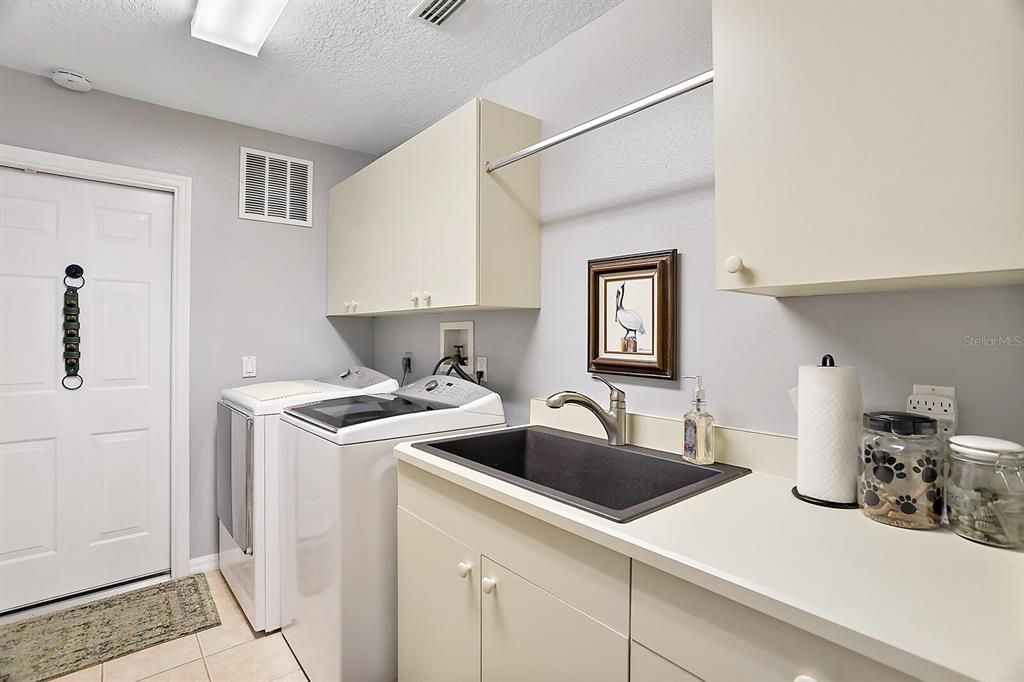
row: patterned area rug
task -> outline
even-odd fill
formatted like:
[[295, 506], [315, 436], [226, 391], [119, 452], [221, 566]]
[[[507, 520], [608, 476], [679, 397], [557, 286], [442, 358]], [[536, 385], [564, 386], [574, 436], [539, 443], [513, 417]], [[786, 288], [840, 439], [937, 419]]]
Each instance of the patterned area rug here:
[[0, 627], [0, 682], [36, 682], [71, 673], [155, 645], [219, 625], [220, 620], [205, 577], [200, 574], [159, 584]]

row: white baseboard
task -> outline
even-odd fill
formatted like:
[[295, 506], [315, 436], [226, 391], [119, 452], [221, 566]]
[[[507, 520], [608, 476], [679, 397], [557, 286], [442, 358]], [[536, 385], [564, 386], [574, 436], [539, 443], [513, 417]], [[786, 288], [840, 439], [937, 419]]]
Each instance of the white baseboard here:
[[219, 569], [219, 555], [215, 553], [213, 554], [191, 558], [189, 564], [190, 574], [205, 573]]

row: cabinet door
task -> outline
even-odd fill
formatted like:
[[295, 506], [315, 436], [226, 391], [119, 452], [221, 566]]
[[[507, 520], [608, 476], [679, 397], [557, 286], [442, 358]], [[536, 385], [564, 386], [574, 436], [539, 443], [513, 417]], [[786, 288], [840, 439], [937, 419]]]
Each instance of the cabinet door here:
[[415, 171], [403, 162], [406, 155], [395, 150], [334, 187], [330, 194], [330, 224], [328, 242], [328, 314], [372, 313], [407, 309], [411, 307], [410, 293], [420, 289], [422, 281], [422, 260], [420, 252], [420, 231], [415, 221], [410, 218], [411, 208], [401, 189], [410, 183], [410, 174]]
[[478, 101], [474, 100], [443, 119], [408, 143], [416, 148], [417, 177], [415, 183], [410, 183], [416, 207], [415, 220], [422, 230], [423, 298], [419, 307], [434, 308], [473, 305], [477, 304], [477, 171]]
[[481, 677], [484, 682], [575, 682], [623, 682], [628, 679], [628, 640], [624, 637], [519, 576], [483, 556], [481, 579], [483, 586], [481, 614]]
[[472, 682], [480, 679], [480, 628], [479, 555], [444, 533], [399, 507], [398, 514], [398, 653], [398, 678], [404, 682]]
[[[976, 2], [807, 2], [803, 0], [716, 0], [713, 5], [716, 237], [717, 287], [780, 295], [796, 295], [1024, 281], [1024, 124], [1024, 47], [1019, 0]], [[739, 256], [746, 267], [729, 273], [726, 258]]]

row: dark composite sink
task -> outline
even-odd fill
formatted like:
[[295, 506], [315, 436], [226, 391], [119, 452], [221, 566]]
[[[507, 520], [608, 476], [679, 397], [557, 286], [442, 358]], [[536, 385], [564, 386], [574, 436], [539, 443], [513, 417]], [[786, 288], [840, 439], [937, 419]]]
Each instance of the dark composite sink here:
[[620, 523], [629, 521], [749, 473], [749, 469], [723, 464], [699, 466], [685, 462], [675, 455], [633, 446], [611, 446], [602, 440], [540, 426], [531, 426], [415, 444], [416, 448]]

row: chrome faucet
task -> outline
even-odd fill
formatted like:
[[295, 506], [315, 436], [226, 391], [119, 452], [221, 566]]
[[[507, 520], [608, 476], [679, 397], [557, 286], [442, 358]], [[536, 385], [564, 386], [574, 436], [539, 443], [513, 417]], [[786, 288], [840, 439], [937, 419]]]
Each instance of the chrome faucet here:
[[590, 397], [575, 391], [560, 391], [547, 398], [546, 405], [551, 408], [557, 409], [566, 404], [578, 404], [592, 412], [600, 421], [604, 428], [610, 445], [626, 445], [626, 411], [625, 392], [600, 377], [591, 375], [593, 379], [602, 382], [610, 389], [610, 407], [607, 411], [602, 408]]

